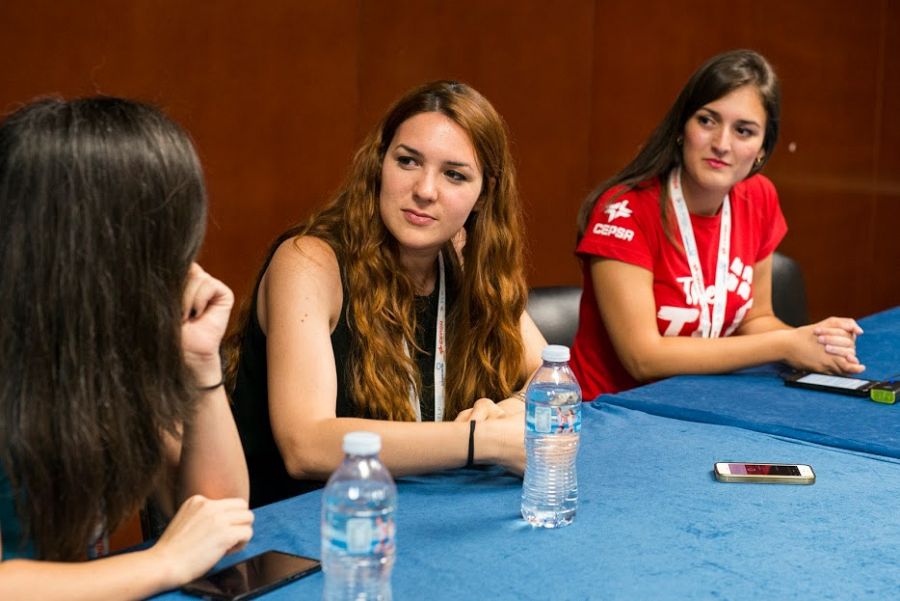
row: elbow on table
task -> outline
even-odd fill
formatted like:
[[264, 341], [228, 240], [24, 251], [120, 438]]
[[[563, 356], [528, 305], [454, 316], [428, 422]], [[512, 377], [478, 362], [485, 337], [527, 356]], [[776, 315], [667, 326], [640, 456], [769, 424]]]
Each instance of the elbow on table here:
[[293, 478], [300, 480], [326, 480], [335, 467], [329, 464], [325, 459], [321, 450], [314, 445], [307, 443], [301, 443], [293, 440], [284, 445], [279, 445], [285, 468], [288, 474]]
[[229, 475], [222, 475], [218, 477], [212, 476], [207, 477], [203, 483], [192, 490], [186, 495], [184, 490], [179, 501], [182, 503], [191, 496], [198, 494], [210, 499], [239, 498], [249, 501], [250, 493], [249, 477], [245, 467], [242, 471]]
[[658, 379], [665, 375], [660, 368], [660, 366], [649, 353], [640, 351], [633, 351], [620, 354], [620, 359], [623, 366], [632, 378], [641, 383], [647, 382]]

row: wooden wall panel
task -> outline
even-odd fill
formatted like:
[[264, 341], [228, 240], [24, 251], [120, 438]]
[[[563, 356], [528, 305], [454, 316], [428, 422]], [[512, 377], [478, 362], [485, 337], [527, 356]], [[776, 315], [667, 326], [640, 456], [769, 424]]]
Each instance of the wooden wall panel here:
[[810, 313], [814, 319], [823, 318], [830, 315], [861, 316], [870, 312], [860, 312], [857, 307], [868, 294], [867, 285], [868, 269], [860, 269], [869, 256], [861, 233], [872, 218], [874, 207], [871, 193], [854, 193], [842, 190], [811, 189], [805, 186], [787, 183], [779, 185], [779, 193], [783, 201], [783, 209], [790, 228], [788, 236], [781, 247], [782, 251], [798, 260], [803, 269], [807, 288]]
[[209, 106], [195, 115], [195, 132], [209, 177], [212, 218], [204, 260], [225, 274], [239, 296], [247, 291], [271, 240], [287, 226], [305, 217], [311, 207], [321, 204], [337, 186], [356, 141], [357, 87], [356, 3], [347, 1], [322, 3], [287, 1], [267, 4], [266, 12], [246, 3], [234, 2], [226, 23], [211, 27], [198, 69], [214, 68], [219, 77], [209, 93]]
[[[811, 186], [835, 189], [871, 189], [874, 166], [874, 145], [875, 135], [874, 102], [879, 84], [878, 61], [881, 24], [879, 10], [861, 10], [858, 4], [834, 2], [820, 8], [804, 2], [775, 2], [764, 7], [771, 23], [766, 33], [772, 45], [771, 57], [782, 79], [783, 101], [783, 137], [777, 153], [779, 161], [776, 171], [779, 176]], [[787, 144], [796, 142], [796, 152], [788, 152]]]
[[0, 8], [0, 108], [5, 109], [39, 95], [60, 94], [67, 97], [98, 93], [135, 97], [161, 105], [193, 135], [206, 170], [210, 199], [210, 225], [202, 258], [205, 267], [228, 282], [239, 296], [246, 292], [266, 247], [276, 234], [323, 200], [337, 184], [342, 168], [355, 144], [357, 105], [356, 43], [357, 3], [350, 0], [327, 2], [269, 1], [259, 7], [236, 1], [186, 3], [175, 0], [122, 2], [93, 0], [89, 2], [4, 2]]
[[863, 233], [870, 248], [869, 264], [873, 266], [865, 285], [871, 292], [870, 304], [860, 309], [867, 313], [900, 304], [900, 245], [896, 242], [900, 234], [900, 2], [882, 0], [883, 12], [884, 42], [881, 55], [882, 77], [877, 120], [879, 137], [876, 155], [877, 192], [872, 231]]
[[868, 312], [867, 274], [857, 266], [870, 264], [870, 254], [858, 230], [846, 227], [848, 223], [870, 223], [875, 211], [874, 183], [875, 171], [875, 100], [879, 83], [878, 65], [880, 20], [879, 11], [860, 11], [858, 5], [836, 2], [820, 9], [803, 2], [774, 3], [762, 7], [771, 26], [766, 31], [772, 60], [782, 79], [783, 111], [781, 140], [767, 171], [778, 187], [790, 230], [781, 250], [796, 258], [806, 273], [811, 317], [815, 319], [834, 314], [858, 316]]

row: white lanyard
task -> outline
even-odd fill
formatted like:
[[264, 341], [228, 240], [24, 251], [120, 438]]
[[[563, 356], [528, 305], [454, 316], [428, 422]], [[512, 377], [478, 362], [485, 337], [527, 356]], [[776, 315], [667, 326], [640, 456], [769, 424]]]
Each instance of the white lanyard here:
[[[442, 421], [444, 410], [445, 382], [445, 350], [444, 346], [445, 334], [446, 294], [444, 259], [439, 253], [438, 257], [439, 275], [439, 287], [436, 327], [434, 374], [434, 418], [436, 422]], [[409, 386], [409, 399], [416, 416], [416, 421], [421, 422], [421, 412], [420, 403], [413, 385]], [[408, 345], [404, 339], [404, 349], [408, 358], [410, 355]]]
[[690, 268], [694, 287], [696, 291], [694, 295], [700, 310], [700, 331], [703, 338], [718, 338], [721, 334], [724, 320], [727, 292], [726, 284], [730, 250], [731, 214], [729, 197], [726, 193], [722, 207], [719, 242], [716, 266], [712, 318], [710, 319], [708, 299], [698, 252], [689, 213], [683, 195], [681, 184], [681, 167], [675, 167], [670, 174], [668, 185], [688, 263]]

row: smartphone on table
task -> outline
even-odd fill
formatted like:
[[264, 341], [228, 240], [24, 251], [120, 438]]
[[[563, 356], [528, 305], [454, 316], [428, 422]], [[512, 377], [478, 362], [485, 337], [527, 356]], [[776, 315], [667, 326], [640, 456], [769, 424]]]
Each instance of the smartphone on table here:
[[183, 592], [206, 599], [218, 601], [241, 601], [256, 597], [295, 580], [321, 570], [321, 563], [317, 559], [271, 550], [249, 558], [236, 564], [195, 580], [182, 587]]
[[713, 466], [716, 479], [722, 482], [749, 482], [799, 484], [813, 484], [815, 480], [815, 474], [811, 466], [803, 464], [746, 463], [741, 462], [718, 462]]
[[789, 375], [784, 378], [785, 385], [856, 396], [865, 397], [870, 396], [870, 390], [877, 382], [865, 379], [800, 371]]

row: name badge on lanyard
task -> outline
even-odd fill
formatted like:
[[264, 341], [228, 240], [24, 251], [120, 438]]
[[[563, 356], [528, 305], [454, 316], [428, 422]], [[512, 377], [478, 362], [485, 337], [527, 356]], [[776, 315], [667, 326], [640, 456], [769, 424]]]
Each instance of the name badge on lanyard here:
[[[712, 304], [708, 299], [698, 252], [689, 213], [684, 198], [681, 183], [681, 167], [675, 167], [670, 174], [668, 184], [669, 194], [673, 204], [682, 242], [690, 269], [700, 313], [700, 332], [703, 338], [716, 338], [721, 336], [723, 326], [727, 296], [727, 274], [730, 251], [731, 215], [729, 195], [724, 197], [721, 213], [719, 244], [717, 255], [714, 289], [714, 298]], [[710, 303], [713, 311], [710, 316]]]
[[[436, 422], [442, 421], [445, 401], [445, 329], [446, 301], [445, 270], [443, 256], [439, 253], [438, 258], [439, 275], [438, 282], [439, 287], [437, 312], [434, 371], [434, 418]], [[421, 409], [419, 400], [414, 385], [409, 386], [409, 400], [415, 414], [417, 422], [421, 422]], [[404, 340], [404, 350], [407, 356], [411, 356], [408, 346]]]

